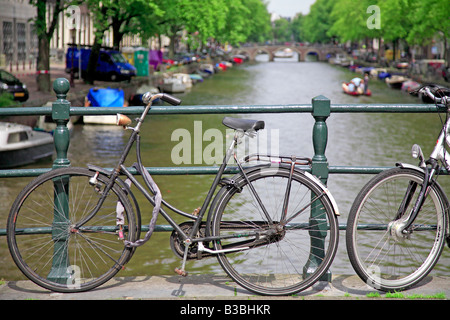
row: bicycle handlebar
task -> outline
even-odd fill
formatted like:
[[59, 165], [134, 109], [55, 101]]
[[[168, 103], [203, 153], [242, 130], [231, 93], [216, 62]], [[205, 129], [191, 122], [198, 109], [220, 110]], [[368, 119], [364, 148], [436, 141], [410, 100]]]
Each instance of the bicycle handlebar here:
[[435, 103], [441, 103], [447, 106], [450, 106], [450, 97], [446, 96], [444, 96], [440, 98], [435, 96], [431, 91], [429, 87], [424, 87], [419, 90], [419, 92], [426, 94], [429, 97], [435, 101]]
[[175, 106], [180, 104], [181, 102], [181, 100], [170, 95], [165, 93], [160, 93], [152, 95], [149, 91], [142, 96], [142, 101], [146, 104], [148, 105], [149, 104], [155, 100], [159, 98], [164, 101], [169, 103], [170, 104]]

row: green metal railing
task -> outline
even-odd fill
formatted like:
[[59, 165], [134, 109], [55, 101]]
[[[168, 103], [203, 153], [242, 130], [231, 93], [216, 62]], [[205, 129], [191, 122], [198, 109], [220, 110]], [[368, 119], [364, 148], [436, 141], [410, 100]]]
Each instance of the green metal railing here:
[[[189, 106], [153, 106], [149, 113], [154, 115], [181, 114], [237, 114], [260, 113], [310, 113], [315, 120], [312, 135], [314, 151], [311, 168], [303, 168], [319, 177], [326, 185], [329, 174], [376, 174], [390, 167], [344, 166], [329, 166], [325, 153], [327, 144], [328, 132], [326, 121], [332, 113], [434, 113], [442, 111], [434, 105], [421, 104], [405, 105], [392, 104], [378, 105], [374, 104], [362, 105], [331, 105], [330, 100], [322, 95], [312, 99], [312, 104], [272, 105], [249, 105], [241, 106], [233, 105], [219, 106], [215, 105]], [[34, 177], [56, 168], [70, 166], [70, 160], [66, 157], [70, 142], [70, 136], [67, 126], [70, 116], [95, 115], [113, 115], [117, 113], [117, 108], [104, 107], [100, 108], [72, 107], [66, 99], [70, 86], [68, 80], [64, 78], [60, 78], [54, 81], [53, 88], [56, 94], [56, 100], [51, 107], [13, 108], [0, 108], [0, 116], [21, 116], [38, 115], [51, 116], [57, 125], [54, 134], [54, 140], [56, 155], [52, 168], [18, 169], [12, 169], [0, 170], [0, 178], [29, 177]], [[153, 175], [174, 175], [217, 174], [218, 167], [151, 167], [146, 169]], [[120, 109], [122, 113], [128, 115], [137, 115], [142, 113], [144, 107], [130, 107]], [[166, 226], [157, 226], [156, 231], [172, 231]], [[226, 172], [231, 173], [237, 172], [237, 168], [229, 167]], [[0, 236], [6, 235], [6, 229], [0, 228]], [[132, 168], [128, 168], [133, 173], [138, 173]]]
[[[330, 100], [322, 95], [312, 99], [312, 104], [288, 105], [257, 105], [237, 106], [233, 105], [223, 106], [153, 106], [149, 113], [154, 115], [161, 114], [232, 114], [265, 113], [310, 113], [315, 121], [312, 131], [312, 140], [314, 151], [311, 167], [304, 168], [320, 178], [324, 184], [327, 184], [329, 174], [376, 174], [389, 167], [345, 166], [329, 166], [325, 153], [328, 139], [328, 130], [326, 122], [332, 113], [429, 113], [442, 111], [433, 105], [331, 105]], [[57, 126], [54, 132], [54, 142], [56, 153], [56, 157], [51, 168], [23, 169], [16, 169], [0, 170], [0, 178], [29, 177], [37, 176], [52, 169], [70, 166], [70, 161], [67, 157], [70, 140], [70, 135], [67, 126], [70, 116], [93, 115], [113, 115], [117, 113], [117, 108], [98, 108], [72, 107], [66, 99], [70, 87], [67, 79], [61, 78], [54, 81], [53, 87], [57, 98], [51, 107], [27, 108], [0, 108], [0, 116], [15, 116], [40, 115], [51, 116]], [[156, 168], [145, 168], [153, 175], [217, 174], [218, 167], [158, 167]], [[144, 107], [129, 107], [120, 109], [121, 113], [129, 115], [137, 115], [142, 113]], [[171, 226], [157, 225], [154, 231], [172, 231]], [[65, 274], [59, 266], [51, 270], [57, 278]], [[312, 261], [308, 268], [319, 262], [313, 257], [322, 255], [311, 251]], [[225, 172], [230, 173], [238, 172], [237, 168], [231, 167]], [[0, 236], [6, 236], [6, 229], [0, 229]], [[321, 247], [320, 240], [316, 240], [314, 247]], [[312, 211], [311, 214], [312, 218], [321, 213]], [[51, 233], [53, 228], [38, 231]], [[327, 274], [327, 280], [330, 281], [331, 273]], [[143, 226], [141, 230], [146, 231], [147, 226]], [[130, 168], [130, 172], [137, 173], [134, 169]], [[346, 228], [341, 225], [340, 229]]]

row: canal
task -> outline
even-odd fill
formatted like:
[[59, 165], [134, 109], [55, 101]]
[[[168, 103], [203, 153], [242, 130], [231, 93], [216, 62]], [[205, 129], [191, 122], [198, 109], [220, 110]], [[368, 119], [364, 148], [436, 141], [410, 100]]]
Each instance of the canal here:
[[[266, 56], [262, 55], [254, 62], [231, 68], [195, 86], [188, 92], [177, 95], [185, 105], [266, 105], [309, 104], [314, 96], [323, 95], [330, 99], [332, 104], [383, 104], [422, 103], [417, 99], [400, 91], [388, 88], [386, 84], [375, 79], [370, 82], [372, 97], [355, 97], [342, 94], [341, 83], [349, 80], [356, 75], [343, 68], [320, 62], [298, 62], [296, 57], [268, 62]], [[392, 166], [398, 161], [415, 163], [410, 154], [410, 148], [415, 143], [420, 144], [427, 155], [431, 151], [440, 128], [441, 122], [438, 114], [332, 114], [327, 121], [329, 135], [326, 155], [331, 166]], [[173, 132], [190, 132], [192, 137], [190, 153], [182, 158], [180, 166], [199, 165], [212, 163], [205, 151], [211, 142], [205, 134], [209, 129], [219, 130], [225, 142], [227, 133], [221, 122], [224, 115], [158, 115], [147, 119], [142, 130], [142, 153], [145, 167], [174, 166], [180, 162], [179, 153], [173, 152], [181, 141], [172, 138]], [[129, 133], [113, 126], [100, 126], [76, 125], [72, 134], [69, 156], [72, 166], [83, 166], [88, 162], [107, 167], [112, 167], [125, 144]], [[310, 114], [256, 114], [239, 116], [265, 121], [267, 132], [277, 139], [277, 151], [282, 154], [292, 154], [313, 157], [312, 130], [314, 120]], [[174, 268], [180, 266], [180, 260], [173, 255], [169, 243], [169, 233], [162, 232], [153, 234], [152, 240], [143, 247], [139, 248], [131, 261], [119, 275], [125, 276], [173, 274]], [[191, 212], [201, 205], [213, 177], [209, 175], [195, 176], [154, 176], [165, 199], [186, 212]], [[345, 223], [351, 205], [359, 190], [372, 176], [331, 174], [327, 183], [341, 210], [340, 223]], [[30, 179], [0, 179], [0, 228], [4, 228], [10, 207], [16, 196]], [[0, 278], [11, 280], [21, 278], [21, 274], [10, 258], [5, 237], [0, 237]], [[330, 271], [336, 274], [353, 274], [345, 248], [345, 231], [341, 231], [339, 251]], [[221, 270], [216, 260], [212, 258], [199, 261], [189, 261], [187, 268], [190, 273]], [[449, 275], [450, 251], [447, 247], [433, 273]], [[139, 197], [144, 224], [149, 223], [151, 208], [145, 204], [143, 197]], [[444, 177], [440, 180], [446, 190], [450, 191], [448, 178]], [[51, 166], [49, 162], [36, 165], [36, 167]], [[161, 218], [158, 224], [167, 224]], [[129, 165], [135, 160], [132, 155]]]

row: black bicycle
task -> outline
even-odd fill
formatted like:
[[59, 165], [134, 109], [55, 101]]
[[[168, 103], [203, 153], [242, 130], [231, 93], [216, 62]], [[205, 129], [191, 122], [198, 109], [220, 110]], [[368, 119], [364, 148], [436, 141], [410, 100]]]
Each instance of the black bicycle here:
[[[264, 122], [226, 117], [222, 120], [224, 125], [235, 130], [235, 135], [201, 208], [196, 213], [185, 213], [164, 200], [158, 187], [141, 162], [140, 147], [140, 128], [155, 99], [160, 99], [174, 105], [180, 104], [179, 100], [167, 94], [148, 95], [142, 97], [146, 105], [134, 128], [130, 126], [132, 122], [128, 117], [118, 114], [118, 124], [132, 132], [116, 167], [112, 171], [89, 164], [86, 168], [69, 167], [53, 170], [36, 178], [19, 194], [10, 211], [7, 227], [8, 244], [15, 263], [26, 276], [37, 284], [50, 290], [61, 292], [78, 292], [92, 289], [108, 281], [129, 261], [136, 249], [150, 239], [155, 227], [157, 217], [161, 215], [173, 229], [170, 239], [171, 247], [176, 255], [182, 259], [182, 266], [175, 271], [185, 277], [185, 264], [188, 259], [201, 259], [215, 256], [226, 273], [240, 285], [253, 292], [265, 295], [288, 295], [306, 289], [324, 276], [333, 260], [338, 244], [337, 205], [329, 192], [319, 179], [298, 167], [312, 164], [310, 159], [292, 156], [249, 155], [242, 160], [237, 160], [236, 147], [245, 134], [252, 135], [264, 127]], [[142, 193], [151, 205], [152, 217], [148, 226], [141, 226], [140, 207], [133, 194], [132, 187]], [[126, 168], [125, 160], [135, 142], [138, 162]], [[240, 173], [225, 177], [224, 171], [233, 157]], [[185, 222], [178, 224], [168, 215], [169, 210], [186, 218]], [[143, 176], [143, 185], [138, 181], [137, 176]], [[141, 230], [147, 231], [142, 239]]]

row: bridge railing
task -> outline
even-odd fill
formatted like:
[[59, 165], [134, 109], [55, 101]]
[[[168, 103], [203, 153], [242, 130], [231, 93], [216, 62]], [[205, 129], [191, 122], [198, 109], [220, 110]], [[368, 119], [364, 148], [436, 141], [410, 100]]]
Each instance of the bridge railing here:
[[[332, 113], [433, 113], [440, 112], [435, 105], [399, 105], [395, 104], [379, 105], [375, 104], [363, 105], [332, 105], [329, 99], [323, 96], [319, 96], [312, 99], [312, 104], [284, 105], [236, 105], [218, 106], [214, 105], [192, 106], [153, 106], [149, 114], [237, 114], [260, 113], [310, 113], [315, 120], [312, 130], [312, 140], [314, 151], [311, 167], [302, 168], [317, 176], [326, 184], [329, 174], [375, 174], [389, 167], [349, 166], [329, 166], [325, 153], [328, 139], [328, 130], [326, 121]], [[0, 178], [31, 177], [37, 176], [55, 168], [70, 166], [70, 161], [67, 156], [70, 140], [70, 135], [67, 126], [70, 116], [93, 115], [113, 115], [117, 113], [117, 108], [97, 108], [73, 107], [66, 99], [70, 87], [67, 79], [62, 78], [55, 80], [53, 87], [57, 98], [51, 107], [25, 108], [0, 108], [0, 116], [10, 116], [43, 115], [52, 117], [57, 126], [54, 132], [54, 141], [56, 156], [52, 168], [20, 169], [14, 169], [0, 170]], [[151, 167], [146, 169], [154, 175], [217, 174], [217, 167]], [[120, 110], [122, 114], [133, 115], [141, 114], [144, 107], [127, 107]], [[172, 231], [172, 227], [165, 225], [157, 225], [154, 231]], [[239, 171], [234, 167], [229, 167], [227, 173], [233, 173]], [[6, 236], [6, 229], [0, 227], [0, 236]], [[141, 230], [146, 232], [148, 227], [143, 226]], [[345, 224], [341, 224], [339, 229], [345, 229]], [[326, 280], [330, 281], [331, 273]], [[130, 168], [130, 172], [137, 172]]]
[[[329, 174], [375, 174], [387, 169], [389, 167], [373, 166], [329, 166], [325, 153], [328, 139], [328, 131], [326, 120], [333, 113], [433, 113], [440, 112], [435, 105], [421, 104], [367, 104], [363, 105], [349, 104], [331, 104], [329, 99], [323, 96], [319, 96], [312, 99], [312, 104], [272, 105], [229, 105], [175, 106], [153, 106], [149, 113], [154, 115], [181, 114], [237, 114], [260, 113], [310, 113], [315, 120], [312, 131], [314, 154], [311, 167], [302, 168], [317, 176], [326, 184]], [[70, 86], [66, 79], [61, 78], [54, 81], [54, 88], [57, 98], [51, 107], [27, 108], [0, 108], [0, 116], [19, 116], [40, 115], [51, 116], [57, 125], [54, 134], [54, 141], [56, 156], [52, 168], [12, 169], [0, 170], [0, 178], [29, 177], [34, 177], [49, 171], [53, 168], [63, 167], [71, 164], [67, 156], [70, 140], [69, 130], [67, 126], [70, 116], [95, 115], [113, 115], [117, 113], [117, 108], [104, 107], [100, 108], [72, 107], [66, 99]], [[149, 173], [155, 175], [217, 174], [218, 167], [148, 167]], [[130, 107], [120, 109], [122, 114], [133, 115], [141, 114], [144, 107]], [[237, 167], [228, 167], [227, 173], [237, 172]], [[6, 230], [0, 227], [0, 236], [6, 235]], [[171, 229], [166, 227], [156, 228], [166, 231]], [[130, 172], [136, 172], [131, 167]], [[342, 230], [346, 226], [341, 226]]]

